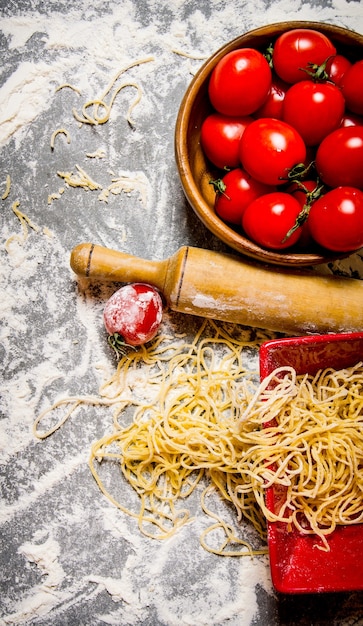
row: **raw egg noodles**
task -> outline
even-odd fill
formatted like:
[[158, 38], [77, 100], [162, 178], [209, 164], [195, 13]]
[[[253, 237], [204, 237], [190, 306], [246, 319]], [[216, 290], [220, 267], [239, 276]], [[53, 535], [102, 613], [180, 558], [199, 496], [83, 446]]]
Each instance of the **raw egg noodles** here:
[[[43, 412], [34, 423], [34, 433], [43, 439], [56, 430], [81, 403], [114, 406], [113, 431], [93, 444], [89, 462], [91, 471], [102, 492], [118, 508], [137, 519], [140, 531], [149, 537], [165, 539], [191, 520], [190, 511], [181, 504], [194, 493], [200, 494], [201, 508], [215, 521], [201, 534], [201, 543], [208, 550], [217, 554], [236, 555], [266, 553], [266, 520], [283, 522], [303, 533], [316, 534], [319, 548], [329, 550], [327, 536], [340, 524], [360, 523], [363, 517], [361, 468], [363, 464], [363, 368], [362, 363], [341, 371], [325, 369], [314, 376], [300, 376], [290, 367], [275, 370], [263, 383], [259, 384], [256, 355], [260, 344], [270, 337], [265, 333], [208, 320], [204, 322], [191, 343], [183, 336], [161, 334], [138, 351], [130, 352], [121, 359], [113, 376], [101, 386], [99, 397], [65, 398]], [[104, 469], [117, 465], [138, 496], [134, 511], [127, 508], [113, 493], [114, 479], [106, 478]], [[226, 521], [207, 504], [215, 492], [235, 510], [235, 525]], [[249, 520], [264, 541], [256, 548], [238, 534], [240, 520]], [[55, 408], [67, 403], [71, 407], [58, 423], [46, 431], [38, 430], [40, 422]], [[278, 510], [270, 511], [265, 504], [266, 487], [274, 486], [284, 494]]]

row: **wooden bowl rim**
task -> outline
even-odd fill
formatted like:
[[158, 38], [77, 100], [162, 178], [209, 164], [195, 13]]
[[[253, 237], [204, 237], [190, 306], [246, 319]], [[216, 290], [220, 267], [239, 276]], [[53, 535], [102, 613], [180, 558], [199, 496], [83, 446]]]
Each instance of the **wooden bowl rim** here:
[[323, 264], [352, 255], [353, 251], [343, 254], [286, 252], [282, 253], [271, 250], [264, 249], [237, 232], [220, 219], [207, 203], [198, 188], [190, 168], [189, 159], [188, 132], [193, 102], [200, 89], [208, 79], [214, 67], [225, 54], [239, 47], [246, 47], [253, 39], [270, 35], [275, 38], [280, 34], [292, 29], [299, 28], [319, 30], [334, 39], [339, 39], [346, 45], [354, 44], [358, 46], [363, 46], [363, 36], [352, 30], [331, 24], [309, 21], [292, 21], [290, 22], [278, 22], [256, 28], [240, 35], [221, 47], [206, 60], [193, 77], [184, 95], [177, 116], [175, 128], [175, 155], [177, 167], [184, 193], [189, 203], [203, 224], [218, 238], [235, 250], [257, 260], [279, 265], [308, 266]]

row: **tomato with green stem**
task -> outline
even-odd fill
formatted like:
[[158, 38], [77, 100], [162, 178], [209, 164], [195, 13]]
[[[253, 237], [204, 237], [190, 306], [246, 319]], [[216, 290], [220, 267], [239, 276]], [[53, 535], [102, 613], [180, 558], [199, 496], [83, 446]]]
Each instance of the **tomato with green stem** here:
[[275, 71], [281, 79], [290, 84], [292, 84], [307, 79], [307, 72], [311, 71], [312, 66], [320, 66], [330, 57], [335, 56], [337, 51], [331, 40], [324, 34], [316, 30], [307, 28], [297, 28], [286, 31], [279, 36], [274, 44], [272, 58], [273, 66]]
[[242, 223], [243, 229], [248, 237], [254, 242], [267, 249], [280, 250], [290, 247], [297, 243], [301, 235], [301, 227], [296, 228], [287, 238], [287, 233], [292, 229], [301, 211], [301, 207], [299, 203], [291, 194], [280, 191], [276, 191], [262, 196], [253, 201], [246, 209], [242, 218]]
[[161, 324], [163, 311], [163, 302], [160, 294], [153, 286], [143, 283], [131, 283], [123, 286], [112, 295], [106, 303], [103, 313], [104, 326], [108, 334], [108, 342], [118, 355], [123, 352], [127, 346], [138, 346], [148, 342], [155, 336]]
[[363, 192], [353, 187], [345, 186], [341, 186], [329, 191], [315, 202], [312, 205], [309, 215], [309, 226], [311, 234], [314, 239], [318, 244], [327, 249], [336, 252], [352, 252], [360, 249], [363, 245]]
[[271, 187], [253, 179], [247, 172], [240, 168], [236, 168], [227, 173], [221, 180], [211, 181], [217, 192], [215, 203], [215, 213], [224, 221], [236, 225], [241, 226], [243, 213], [252, 201], [263, 194], [273, 191]]
[[298, 131], [286, 122], [272, 118], [258, 118], [245, 129], [240, 142], [240, 158], [242, 166], [252, 177], [267, 185], [281, 185], [290, 179], [290, 171], [297, 166], [304, 168], [307, 153], [305, 144]]

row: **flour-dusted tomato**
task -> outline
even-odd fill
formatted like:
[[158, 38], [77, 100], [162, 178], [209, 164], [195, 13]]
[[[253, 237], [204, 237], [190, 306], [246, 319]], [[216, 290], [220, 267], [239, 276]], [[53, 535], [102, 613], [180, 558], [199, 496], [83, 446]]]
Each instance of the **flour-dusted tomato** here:
[[363, 115], [363, 59], [354, 63], [346, 72], [343, 77], [340, 85], [345, 99], [347, 108], [354, 113], [361, 115]]
[[271, 70], [267, 61], [261, 52], [253, 48], [242, 48], [227, 53], [217, 64], [213, 70], [209, 81], [208, 92], [211, 103], [215, 110], [223, 114], [231, 116], [251, 115], [261, 106], [269, 93], [272, 77]]
[[241, 137], [247, 125], [253, 121], [252, 116], [232, 117], [216, 113], [212, 113], [206, 117], [201, 126], [201, 142], [202, 148], [206, 156], [213, 164], [222, 169], [226, 167], [233, 168], [239, 166], [239, 145]]
[[305, 80], [292, 85], [286, 93], [283, 105], [283, 120], [295, 128], [308, 146], [316, 146], [331, 132], [339, 127], [345, 110], [345, 102], [341, 91], [336, 85], [327, 82], [317, 83], [310, 80]]
[[109, 344], [118, 352], [122, 352], [123, 346], [127, 345], [136, 346], [143, 344], [149, 341], [156, 335], [162, 320], [163, 306], [162, 299], [159, 292], [153, 287], [147, 284], [141, 283], [131, 283], [123, 286], [110, 297], [105, 306], [103, 313], [103, 319], [106, 330], [109, 335]]
[[301, 227], [297, 228], [290, 236], [286, 238], [287, 234], [294, 226], [301, 210], [301, 206], [297, 200], [291, 195], [284, 192], [276, 191], [259, 197], [250, 204], [246, 209], [242, 218], [242, 225], [245, 232], [251, 240], [265, 248], [278, 250], [288, 248], [296, 243], [301, 235]]
[[329, 191], [312, 205], [309, 216], [309, 228], [312, 236], [317, 243], [327, 249], [338, 252], [352, 252], [359, 249], [363, 246], [363, 192], [355, 188], [351, 187], [340, 186]]
[[253, 179], [249, 174], [240, 168], [236, 168], [225, 175], [222, 180], [222, 192], [217, 192], [215, 204], [215, 212], [221, 219], [229, 223], [241, 226], [242, 216], [248, 205], [256, 198], [264, 194], [272, 191], [271, 187]]
[[326, 136], [319, 146], [316, 153], [316, 168], [319, 176], [324, 183], [330, 187], [347, 186], [356, 187], [363, 190], [363, 126], [356, 125], [339, 128]]
[[279, 36], [274, 44], [272, 57], [274, 70], [283, 81], [292, 84], [307, 78], [306, 70], [311, 71], [313, 65], [319, 66], [323, 64], [328, 58], [336, 55], [336, 48], [327, 36], [317, 30], [311, 29], [298, 28], [287, 31]]
[[306, 156], [306, 146], [299, 133], [291, 126], [284, 121], [271, 118], [259, 118], [248, 126], [242, 136], [240, 144], [240, 159], [243, 167], [252, 177], [267, 185], [281, 185], [287, 181], [290, 170], [295, 166], [305, 162]]

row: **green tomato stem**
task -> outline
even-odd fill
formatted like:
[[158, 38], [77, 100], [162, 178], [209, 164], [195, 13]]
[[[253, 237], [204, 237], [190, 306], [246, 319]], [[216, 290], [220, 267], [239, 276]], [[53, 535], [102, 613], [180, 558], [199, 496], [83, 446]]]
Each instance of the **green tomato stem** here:
[[226, 188], [226, 186], [222, 179], [217, 179], [213, 180], [210, 180], [209, 183], [210, 184], [214, 187], [214, 189], [216, 192], [217, 193], [223, 194], [227, 199], [231, 199], [230, 198], [225, 192]]
[[313, 190], [309, 192], [305, 185], [300, 181], [295, 181], [302, 189], [306, 194], [306, 201], [302, 209], [298, 215], [296, 219], [295, 223], [289, 230], [283, 239], [281, 243], [285, 243], [288, 239], [297, 229], [301, 227], [308, 218], [310, 211], [311, 207], [316, 200], [321, 196], [324, 185], [317, 184]]
[[332, 83], [326, 70], [326, 66], [328, 62], [332, 57], [330, 55], [321, 65], [313, 63], [308, 63], [306, 68], [299, 68], [303, 71], [305, 71], [314, 82], [328, 82]]
[[130, 348], [136, 350], [136, 347], [126, 343], [122, 335], [116, 332], [108, 336], [108, 342], [111, 347], [115, 352], [119, 360], [121, 356], [125, 356]]

